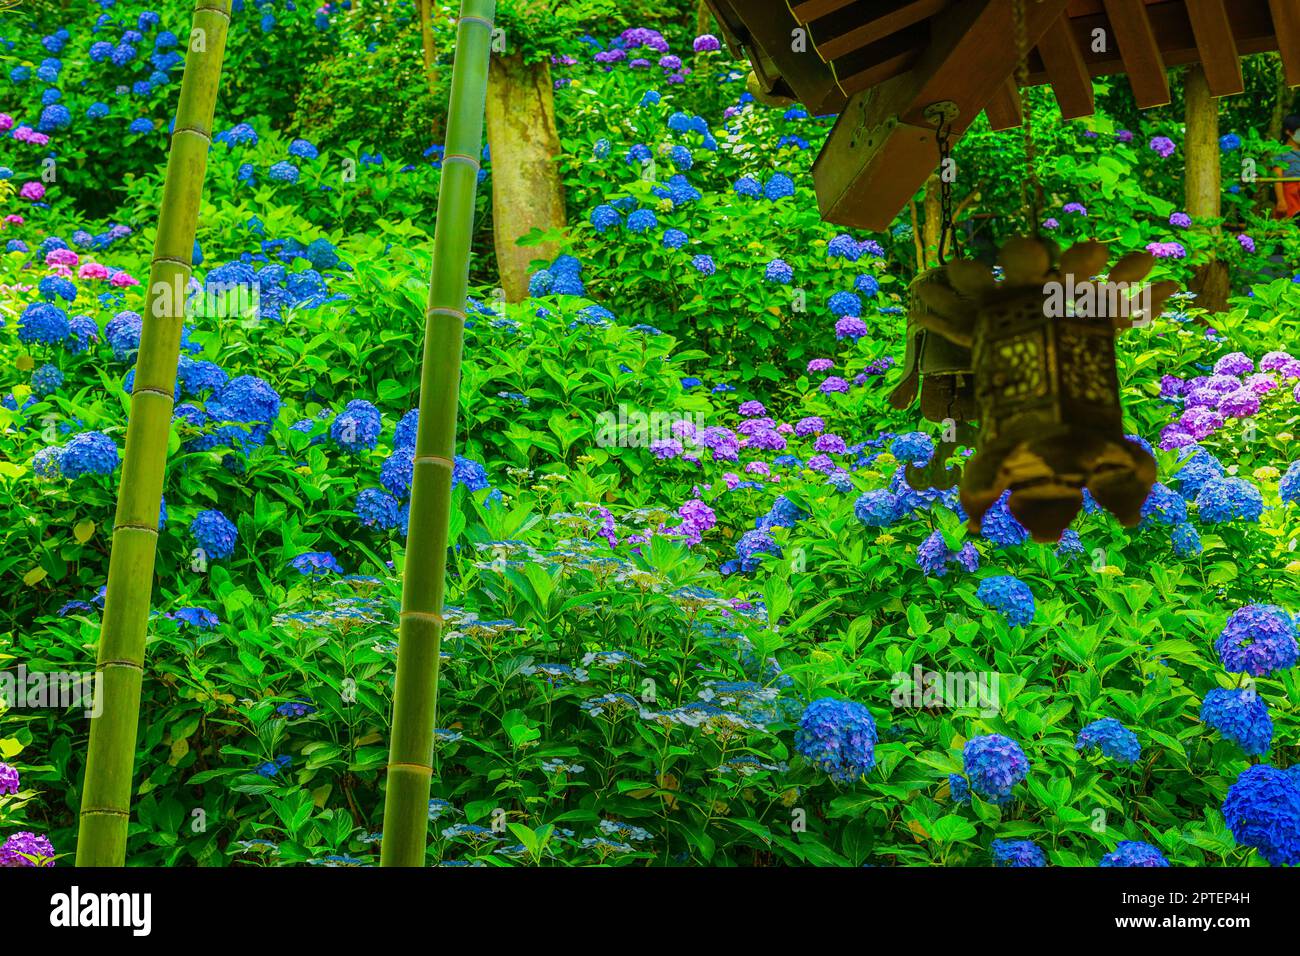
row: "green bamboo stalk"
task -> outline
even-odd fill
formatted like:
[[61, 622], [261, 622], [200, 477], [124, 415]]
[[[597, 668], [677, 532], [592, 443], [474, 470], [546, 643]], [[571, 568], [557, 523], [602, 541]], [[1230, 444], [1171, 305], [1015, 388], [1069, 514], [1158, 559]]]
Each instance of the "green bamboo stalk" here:
[[99, 644], [97, 670], [102, 676], [102, 714], [91, 722], [76, 858], [77, 866], [122, 866], [125, 859], [146, 639], [157, 543], [157, 527], [163, 486], [186, 294], [231, 5], [230, 0], [197, 0], [165, 178], [133, 390], [113, 534], [106, 598]]
[[423, 866], [425, 858], [444, 593], [461, 360], [470, 253], [495, 0], [461, 0], [435, 229], [423, 355], [418, 425], [399, 631], [399, 644], [381, 854], [381, 866]]

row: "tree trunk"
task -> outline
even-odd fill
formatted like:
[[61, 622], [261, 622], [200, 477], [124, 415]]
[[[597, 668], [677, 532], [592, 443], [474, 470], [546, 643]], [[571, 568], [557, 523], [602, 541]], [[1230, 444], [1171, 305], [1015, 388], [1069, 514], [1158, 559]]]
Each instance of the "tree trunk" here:
[[[1185, 78], [1186, 122], [1185, 152], [1186, 158], [1185, 189], [1187, 214], [1196, 219], [1218, 219], [1221, 214], [1222, 176], [1220, 162], [1218, 100], [1211, 95], [1203, 66], [1188, 67]], [[1196, 305], [1214, 314], [1226, 310], [1229, 290], [1228, 266], [1212, 254], [1208, 261], [1197, 267], [1190, 289], [1197, 293]], [[1212, 231], [1217, 236], [1222, 229], [1216, 224]]]
[[457, 33], [443, 166], [438, 200], [422, 362], [420, 398], [399, 629], [399, 640], [381, 850], [381, 866], [419, 867], [425, 863], [445, 581], [457, 423], [459, 384], [471, 244], [495, 0], [463, 0]]
[[146, 642], [156, 556], [159, 521], [186, 297], [230, 12], [230, 0], [197, 0], [165, 175], [129, 413], [126, 443], [114, 522], [106, 595], [97, 656], [97, 673], [103, 684], [95, 690], [104, 708], [91, 722], [75, 864], [81, 867], [122, 866], [125, 862]]
[[502, 287], [509, 302], [526, 298], [530, 265], [536, 259], [552, 260], [560, 251], [560, 243], [553, 239], [536, 245], [520, 246], [517, 241], [535, 229], [545, 231], [563, 230], [566, 224], [562, 183], [556, 157], [562, 152], [556, 127], [551, 72], [547, 61], [525, 64], [521, 53], [493, 56], [489, 74], [486, 110], [487, 133], [491, 159], [494, 242]]

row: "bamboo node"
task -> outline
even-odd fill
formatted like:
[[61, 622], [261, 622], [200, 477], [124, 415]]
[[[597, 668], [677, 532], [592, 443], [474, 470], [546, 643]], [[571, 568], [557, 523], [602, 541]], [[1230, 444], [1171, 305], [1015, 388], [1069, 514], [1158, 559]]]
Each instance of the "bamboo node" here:
[[145, 532], [157, 536], [159, 530], [154, 526], [125, 522], [127, 523], [117, 524], [113, 527], [115, 533], [120, 530]]
[[402, 768], [416, 770], [423, 774], [432, 776], [432, 767], [427, 765], [407, 762], [390, 762], [387, 769], [391, 772], [392, 770]]
[[426, 310], [426, 319], [437, 315], [444, 315], [452, 317], [464, 322], [466, 318], [466, 312], [447, 307], [431, 307]]
[[107, 807], [83, 807], [80, 811], [81, 816], [88, 816], [99, 815], [129, 817], [129, 811], [123, 809]]
[[187, 269], [192, 269], [192, 263], [178, 258], [166, 256], [154, 256], [151, 261], [151, 265], [162, 262], [175, 264]]
[[133, 388], [132, 396], [143, 394], [152, 394], [160, 396], [174, 402], [174, 392], [169, 390], [165, 391], [157, 387], [138, 385]]
[[445, 624], [445, 619], [441, 613], [414, 611], [401, 611], [399, 615], [399, 620], [410, 618], [422, 620], [427, 620], [439, 625]]
[[484, 25], [491, 31], [494, 25], [491, 20], [481, 17], [473, 15], [465, 15], [463, 14], [458, 17], [458, 24], [462, 22], [477, 23]]
[[453, 469], [455, 465], [453, 461], [441, 456], [417, 456], [413, 459], [415, 464], [429, 464], [440, 465], [449, 469]]
[[223, 7], [197, 6], [194, 12], [205, 12], [214, 13], [222, 17], [228, 22], [230, 21], [230, 13]]
[[479, 161], [475, 158], [464, 154], [454, 153], [445, 153], [443, 157], [443, 166], [450, 162], [460, 162], [468, 165], [477, 172], [480, 168]]
[[173, 138], [182, 133], [190, 133], [199, 136], [206, 143], [210, 145], [212, 141], [210, 132], [201, 129], [196, 127], [190, 127], [178, 127], [173, 130]]

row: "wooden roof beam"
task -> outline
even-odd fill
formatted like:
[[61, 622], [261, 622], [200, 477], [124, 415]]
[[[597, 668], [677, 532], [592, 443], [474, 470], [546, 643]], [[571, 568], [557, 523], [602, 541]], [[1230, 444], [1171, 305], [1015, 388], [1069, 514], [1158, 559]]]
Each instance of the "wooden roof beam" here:
[[1102, 0], [1112, 30], [1108, 41], [1117, 44], [1138, 106], [1143, 109], [1169, 104], [1171, 99], [1164, 61], [1143, 0]]
[[851, 53], [922, 22], [939, 13], [948, 6], [950, 0], [889, 0], [885, 3], [857, 4], [809, 22], [808, 26], [820, 54], [827, 60], [833, 60]]
[[1283, 64], [1286, 83], [1291, 87], [1300, 86], [1300, 0], [1269, 0], [1269, 7]]
[[[1009, 38], [1015, 35], [1011, 0], [964, 0], [932, 22], [933, 36], [912, 70], [852, 97], [838, 119], [813, 169], [822, 217], [831, 222], [873, 230], [884, 230], [938, 165], [933, 128], [923, 116], [927, 106], [949, 100], [959, 109], [951, 131], [959, 137], [985, 108], [1016, 69], [1017, 51]], [[1050, 24], [1066, 10], [1068, 0], [1038, 0], [1026, 4], [1026, 37], [1030, 47], [1036, 45]]]
[[1211, 94], [1217, 97], [1239, 94], [1245, 90], [1237, 46], [1224, 0], [1185, 0], [1195, 39], [1195, 43], [1205, 72]]
[[[721, 22], [743, 24], [750, 36], [736, 33], [746, 47], [764, 88], [782, 94], [787, 87], [811, 114], [818, 116], [840, 112], [846, 98], [836, 83], [830, 67], [823, 61], [805, 27], [798, 23], [784, 4], [770, 16], [742, 17], [740, 12], [747, 0], [709, 0]], [[796, 42], [796, 33], [803, 33], [802, 42]]]
[[1093, 84], [1083, 54], [1070, 27], [1068, 16], [1063, 15], [1052, 22], [1038, 43], [1038, 49], [1063, 118], [1070, 119], [1092, 115], [1095, 111]]

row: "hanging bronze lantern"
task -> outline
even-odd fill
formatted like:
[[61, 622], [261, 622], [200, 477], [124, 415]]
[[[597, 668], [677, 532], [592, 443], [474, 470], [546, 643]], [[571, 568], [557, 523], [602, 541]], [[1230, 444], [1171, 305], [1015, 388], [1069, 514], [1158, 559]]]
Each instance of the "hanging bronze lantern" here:
[[946, 282], [930, 281], [915, 287], [926, 308], [914, 311], [918, 322], [959, 347], [970, 348], [980, 431], [976, 453], [965, 466], [960, 498], [976, 532], [987, 509], [1008, 489], [1010, 511], [1038, 542], [1057, 541], [1081, 508], [1084, 487], [1126, 526], [1134, 526], [1156, 476], [1153, 456], [1124, 436], [1114, 342], [1116, 332], [1133, 325], [1135, 302], [1151, 317], [1177, 286], [1162, 282], [1134, 293], [1155, 262], [1147, 252], [1121, 258], [1104, 283], [1093, 280], [1107, 262], [1106, 246], [1095, 242], [1079, 243], [1061, 255], [1059, 268], [1053, 268], [1055, 247], [1034, 238], [1011, 238], [998, 253], [1005, 278], [997, 282], [988, 267], [969, 259], [948, 263]]

